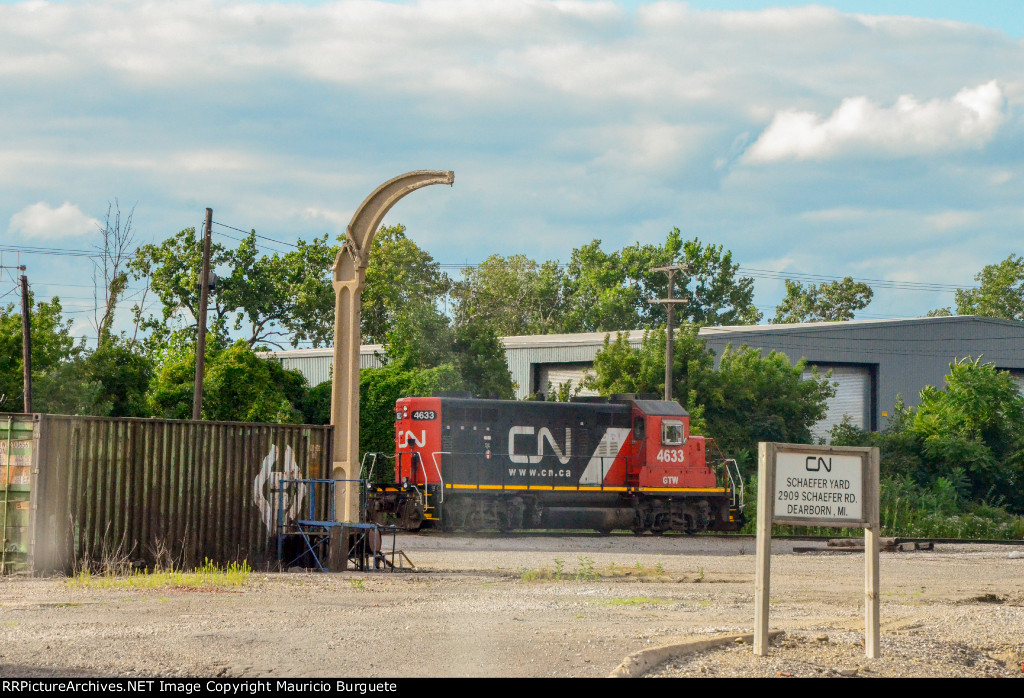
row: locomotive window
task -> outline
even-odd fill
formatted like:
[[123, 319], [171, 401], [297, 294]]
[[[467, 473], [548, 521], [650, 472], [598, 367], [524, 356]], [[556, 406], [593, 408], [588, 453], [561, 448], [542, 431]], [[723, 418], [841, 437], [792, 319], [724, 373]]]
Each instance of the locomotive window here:
[[685, 443], [684, 431], [682, 422], [677, 420], [662, 420], [662, 444], [665, 445], [677, 446]]
[[636, 440], [643, 440], [644, 436], [644, 429], [645, 419], [642, 417], [636, 417], [634, 421], [633, 430], [633, 438]]

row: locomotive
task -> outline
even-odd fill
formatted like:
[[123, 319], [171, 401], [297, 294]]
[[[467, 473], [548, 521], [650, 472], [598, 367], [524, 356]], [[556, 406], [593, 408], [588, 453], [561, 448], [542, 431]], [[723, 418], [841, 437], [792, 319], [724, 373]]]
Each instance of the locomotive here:
[[395, 405], [394, 482], [368, 486], [367, 519], [379, 523], [395, 523], [408, 531], [433, 526], [443, 530], [594, 529], [605, 534], [617, 528], [652, 533], [738, 530], [743, 522], [743, 487], [735, 461], [724, 458], [711, 439], [690, 434], [689, 414], [676, 402], [625, 396], [610, 400], [576, 400], [569, 403], [489, 400], [437, 396], [400, 398]]

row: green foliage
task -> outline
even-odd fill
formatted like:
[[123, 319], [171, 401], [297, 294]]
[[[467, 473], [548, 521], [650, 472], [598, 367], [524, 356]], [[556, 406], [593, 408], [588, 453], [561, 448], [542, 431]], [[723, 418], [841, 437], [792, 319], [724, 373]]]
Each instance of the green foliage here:
[[[381, 227], [375, 235], [371, 247], [362, 299], [361, 326], [363, 341], [369, 343], [383, 343], [402, 312], [409, 304], [423, 304], [436, 306], [452, 287], [451, 279], [440, 270], [440, 266], [432, 256], [409, 239], [405, 233], [406, 227], [400, 225]], [[332, 332], [334, 295], [331, 290], [330, 316]]]
[[[847, 423], [840, 424], [832, 430], [832, 443], [838, 445], [876, 446], [880, 448], [882, 477], [912, 484], [924, 492], [952, 489], [958, 499], [957, 515], [1005, 507], [1004, 514], [1024, 514], [1024, 494], [1020, 491], [1024, 478], [1024, 402], [1009, 374], [977, 359], [962, 359], [951, 364], [944, 391], [929, 386], [922, 390], [918, 407], [908, 409], [899, 397], [887, 429], [878, 433], [863, 432]], [[920, 496], [904, 497], [903, 501], [922, 501], [921, 511], [927, 513], [934, 502]]]
[[[299, 423], [302, 415], [293, 405], [301, 402], [306, 382], [298, 372], [283, 369], [279, 362], [258, 357], [244, 340], [238, 340], [233, 346], [220, 351], [208, 346], [203, 394], [202, 418], [207, 420], [279, 423]], [[148, 395], [150, 409], [158, 416], [177, 419], [191, 419], [195, 365], [194, 347], [185, 346], [169, 352], [158, 368]]]
[[979, 284], [978, 288], [958, 290], [955, 297], [958, 315], [976, 315], [1020, 321], [1024, 321], [1024, 258], [1011, 253], [1008, 258], [998, 264], [985, 266], [974, 278]]
[[432, 305], [424, 302], [411, 302], [399, 312], [392, 328], [387, 335], [387, 360], [407, 368], [426, 369], [444, 365], [451, 366], [459, 377], [458, 384], [446, 389], [467, 391], [478, 397], [512, 399], [515, 388], [506, 362], [504, 348], [494, 330], [484, 323], [470, 319], [465, 323], [452, 328], [450, 320]]
[[825, 282], [818, 285], [810, 284], [805, 288], [801, 283], [785, 279], [786, 295], [777, 308], [773, 323], [793, 323], [827, 321], [844, 321], [853, 319], [856, 311], [863, 309], [869, 304], [873, 296], [873, 291], [867, 284], [853, 281], [852, 277], [846, 277], [840, 281]]
[[677, 274], [677, 283], [688, 290], [674, 294], [689, 299], [682, 311], [682, 319], [701, 325], [755, 324], [761, 317], [753, 303], [753, 279], [737, 277], [739, 266], [722, 246], [706, 245], [695, 239], [684, 242], [678, 228], [671, 230], [663, 245], [633, 245], [616, 252], [604, 253], [598, 239], [574, 251], [565, 273], [566, 316], [563, 332], [612, 331], [639, 328], [652, 328], [667, 322], [664, 305], [651, 303], [651, 299], [667, 297], [667, 274], [652, 269], [675, 263], [688, 266], [690, 271]]
[[103, 570], [96, 574], [88, 567], [79, 571], [65, 583], [70, 587], [127, 590], [146, 590], [171, 588], [188, 589], [237, 589], [245, 586], [249, 579], [252, 569], [245, 560], [241, 563], [232, 562], [224, 566], [219, 566], [207, 558], [202, 565], [190, 571], [156, 568], [152, 570], [133, 570], [124, 574], [118, 574], [109, 570]]
[[733, 454], [740, 465], [749, 469], [755, 459], [757, 443], [761, 441], [796, 443], [812, 443], [810, 427], [825, 417], [826, 401], [836, 393], [827, 377], [819, 377], [815, 370], [807, 379], [802, 378], [806, 363], [803, 359], [792, 365], [786, 355], [773, 351], [763, 357], [759, 350], [745, 347], [735, 351], [728, 345], [722, 353], [713, 391], [696, 397], [704, 407], [710, 434], [727, 454]]
[[[328, 245], [326, 235], [307, 243], [299, 239], [296, 250], [283, 254], [261, 255], [254, 230], [232, 250], [214, 241], [211, 246], [211, 269], [221, 277], [209, 296], [208, 330], [225, 345], [230, 331], [246, 331], [249, 346], [265, 343], [280, 347], [279, 341], [289, 337], [293, 347], [300, 341], [311, 340], [316, 347], [329, 340], [333, 333], [334, 296], [330, 281], [330, 272], [336, 249]], [[186, 228], [162, 243], [141, 246], [128, 266], [135, 279], [146, 279], [162, 305], [160, 317], [150, 317], [142, 323], [160, 345], [165, 343], [176, 326], [195, 327], [199, 303], [199, 278], [202, 256], [202, 236], [193, 228]]]
[[303, 397], [301, 404], [298, 406], [303, 416], [303, 423], [307, 424], [320, 425], [330, 424], [331, 417], [332, 384], [329, 379], [309, 389]]
[[512, 379], [507, 363], [504, 346], [494, 328], [484, 322], [471, 319], [455, 328], [453, 345], [456, 366], [468, 390], [477, 397], [497, 399], [514, 399], [516, 386]]
[[963, 469], [970, 481], [973, 497], [979, 499], [995, 495], [1005, 497], [1017, 510], [1024, 511], [1024, 497], [1019, 493], [1024, 481], [1024, 400], [1008, 372], [996, 370], [993, 364], [981, 364], [980, 359], [962, 359], [951, 364], [944, 392], [929, 386], [923, 390], [909, 430], [922, 440], [924, 459], [933, 475], [942, 476], [957, 468]]
[[395, 402], [401, 397], [430, 395], [434, 392], [460, 390], [465, 385], [456, 368], [450, 363], [430, 368], [420, 368], [398, 361], [379, 368], [363, 369], [360, 373], [360, 453], [372, 452], [393, 453], [395, 436], [394, 417]]
[[[34, 303], [30, 297], [30, 309], [34, 390], [42, 399], [32, 406], [37, 411], [44, 409], [50, 404], [59, 404], [50, 399], [59, 397], [61, 379], [73, 374], [84, 378], [86, 373], [79, 368], [63, 366], [81, 358], [84, 352], [82, 345], [76, 345], [71, 333], [72, 320], [63, 320], [62, 307], [59, 298], [55, 297], [49, 301]], [[3, 397], [2, 409], [6, 411], [23, 411], [22, 321], [20, 307], [10, 304], [0, 308], [0, 393]], [[88, 397], [81, 396], [73, 402], [88, 401]]]
[[137, 347], [124, 340], [108, 333], [105, 339], [87, 359], [88, 379], [100, 387], [95, 401], [99, 405], [104, 405], [105, 409], [94, 409], [90, 414], [118, 417], [149, 417], [146, 394], [154, 373], [153, 361]]
[[82, 354], [69, 360], [57, 364], [44, 373], [38, 375], [33, 369], [33, 410], [41, 413], [76, 415], [108, 415], [112, 408], [111, 400], [106, 399], [104, 385], [92, 377], [89, 362]]
[[541, 264], [522, 255], [505, 256], [492, 255], [477, 267], [464, 270], [464, 279], [453, 285], [452, 294], [455, 304], [455, 318], [461, 324], [474, 322], [490, 326], [498, 336], [542, 334], [561, 331], [564, 324], [565, 304], [563, 284], [563, 273], [556, 261], [548, 261]]

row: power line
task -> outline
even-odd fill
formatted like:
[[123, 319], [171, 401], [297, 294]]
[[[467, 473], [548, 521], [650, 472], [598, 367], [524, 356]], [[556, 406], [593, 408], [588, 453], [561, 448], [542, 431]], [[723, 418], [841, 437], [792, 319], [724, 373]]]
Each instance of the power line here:
[[257, 238], [298, 249], [298, 245], [291, 243], [271, 238], [257, 234], [252, 230], [245, 230], [225, 224], [213, 220], [213, 224], [216, 225], [240, 232], [246, 235], [252, 235]]

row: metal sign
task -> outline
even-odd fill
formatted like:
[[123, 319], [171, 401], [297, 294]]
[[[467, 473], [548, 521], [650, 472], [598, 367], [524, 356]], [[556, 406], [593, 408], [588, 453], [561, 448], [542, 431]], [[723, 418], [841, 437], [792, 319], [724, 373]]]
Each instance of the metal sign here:
[[793, 444], [759, 443], [759, 456], [757, 507], [757, 563], [755, 583], [755, 616], [754, 655], [766, 655], [768, 641], [771, 541], [773, 524], [864, 528], [865, 554], [865, 650], [867, 658], [879, 657], [879, 504], [878, 500], [879, 450], [875, 448], [819, 446]]
[[864, 453], [846, 454], [798, 450], [780, 450], [776, 452], [773, 494], [773, 522], [801, 525], [833, 525], [847, 527], [865, 526], [868, 522], [864, 517], [864, 489], [867, 460]]

